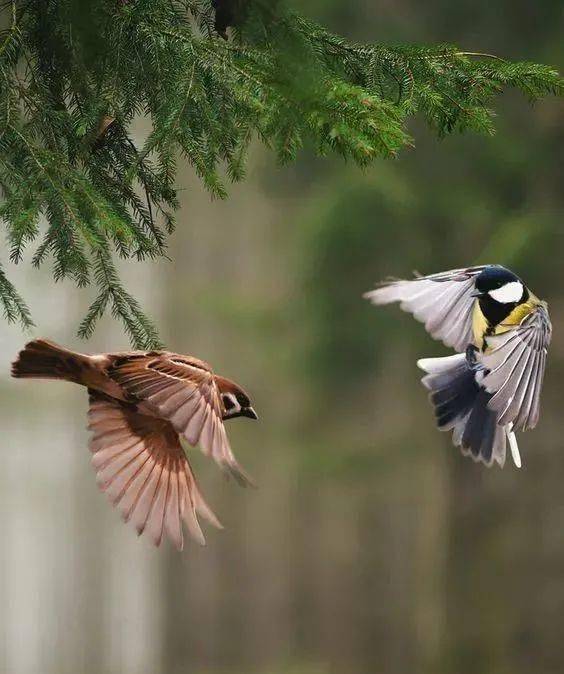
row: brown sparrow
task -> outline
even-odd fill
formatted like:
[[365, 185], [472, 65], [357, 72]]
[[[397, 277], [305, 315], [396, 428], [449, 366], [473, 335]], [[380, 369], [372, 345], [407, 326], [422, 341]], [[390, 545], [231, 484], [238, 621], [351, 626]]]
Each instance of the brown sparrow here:
[[140, 535], [145, 531], [157, 547], [166, 533], [178, 550], [183, 548], [182, 519], [186, 524], [190, 533], [202, 545], [205, 541], [196, 516], [201, 516], [220, 529], [219, 521], [202, 497], [181, 443], [183, 438], [192, 446], [199, 444], [203, 452], [244, 485], [253, 483], [237, 462], [230, 447], [223, 421], [241, 416], [258, 419], [247, 394], [235, 383], [214, 373], [209, 364], [196, 358], [163, 351], [144, 352], [136, 351], [87, 355], [68, 350], [44, 339], [36, 339], [25, 346], [12, 366], [12, 376], [20, 378], [52, 379], [70, 381], [87, 387], [89, 395], [88, 427], [93, 433], [89, 444], [99, 486], [121, 512], [124, 520], [132, 522]]

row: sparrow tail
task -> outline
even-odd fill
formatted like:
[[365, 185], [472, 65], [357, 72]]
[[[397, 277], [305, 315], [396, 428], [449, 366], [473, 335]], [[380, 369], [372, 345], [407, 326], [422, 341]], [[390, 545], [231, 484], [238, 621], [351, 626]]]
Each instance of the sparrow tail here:
[[447, 357], [422, 359], [418, 361], [417, 365], [427, 373], [422, 379], [422, 383], [430, 392], [430, 400], [434, 406], [438, 429], [446, 431], [453, 430], [453, 444], [460, 447], [463, 453], [489, 466], [495, 461], [501, 466], [505, 464], [507, 440], [509, 442], [512, 456], [517, 467], [521, 467], [515, 435], [509, 426], [498, 426], [495, 412], [487, 406], [493, 394], [487, 392], [480, 384], [483, 367], [470, 355], [463, 353]]
[[37, 339], [28, 343], [20, 353], [12, 365], [11, 373], [14, 378], [31, 378], [64, 380], [78, 383], [82, 382], [82, 373], [88, 362], [88, 357], [66, 349], [44, 339]]

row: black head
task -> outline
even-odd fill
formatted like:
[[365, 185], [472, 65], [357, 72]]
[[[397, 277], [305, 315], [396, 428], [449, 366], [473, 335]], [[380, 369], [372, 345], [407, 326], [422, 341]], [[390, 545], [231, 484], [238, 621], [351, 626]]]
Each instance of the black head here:
[[496, 325], [509, 315], [514, 308], [528, 299], [529, 295], [527, 288], [520, 278], [506, 268], [499, 266], [488, 266], [476, 278], [474, 296], [479, 298], [481, 309], [491, 325]]

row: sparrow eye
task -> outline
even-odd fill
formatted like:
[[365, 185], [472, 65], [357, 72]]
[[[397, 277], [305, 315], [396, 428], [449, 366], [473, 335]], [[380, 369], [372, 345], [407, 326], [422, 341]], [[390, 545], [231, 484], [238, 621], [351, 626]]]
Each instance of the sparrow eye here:
[[231, 398], [227, 396], [223, 396], [223, 403], [226, 410], [227, 412], [235, 407], [235, 405]]
[[222, 395], [222, 401], [226, 412], [231, 412], [234, 410], [241, 410], [240, 406], [234, 395], [230, 393], [226, 393]]

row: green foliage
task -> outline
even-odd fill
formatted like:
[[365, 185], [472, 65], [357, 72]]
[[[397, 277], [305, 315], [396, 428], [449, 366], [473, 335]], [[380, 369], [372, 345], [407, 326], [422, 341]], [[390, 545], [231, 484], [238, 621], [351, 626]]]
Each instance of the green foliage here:
[[[314, 386], [316, 399], [320, 396], [342, 396], [347, 387], [358, 384], [359, 380], [372, 377], [383, 353], [389, 353], [385, 345], [401, 342], [401, 330], [411, 324], [400, 316], [391, 321], [386, 311], [374, 311], [361, 296], [378, 281], [398, 273], [397, 261], [410, 256], [422, 263], [430, 254], [429, 232], [415, 226], [421, 210], [421, 201], [418, 194], [410, 192], [412, 186], [387, 165], [375, 175], [338, 180], [338, 189], [330, 190], [330, 196], [324, 199], [322, 209], [304, 217], [301, 223], [300, 241], [303, 296], [303, 317], [300, 323], [308, 327], [306, 336], [301, 341], [303, 352], [299, 367], [307, 371], [307, 383]], [[415, 267], [407, 267], [408, 273]]]
[[[8, 28], [0, 33], [0, 184], [3, 195], [0, 216], [6, 223], [11, 262], [20, 263], [27, 245], [42, 236], [31, 262], [37, 267], [52, 257], [54, 279], [71, 278], [80, 287], [94, 282], [99, 292], [78, 332], [87, 338], [107, 307], [123, 322], [134, 346], [147, 347], [158, 345], [157, 332], [119, 280], [113, 257], [141, 259], [165, 255], [166, 239], [174, 226], [176, 160], [188, 160], [213, 196], [224, 198], [227, 180], [243, 179], [246, 150], [256, 136], [283, 162], [291, 161], [305, 145], [322, 155], [335, 152], [363, 166], [380, 157], [390, 158], [413, 142], [406, 128], [410, 117], [420, 113], [439, 135], [470, 129], [484, 133], [493, 132], [491, 101], [505, 87], [519, 88], [532, 100], [549, 93], [561, 94], [563, 82], [552, 68], [535, 64], [510, 62], [489, 55], [465, 53], [452, 46], [425, 47], [352, 44], [287, 9], [283, 3], [252, 0], [240, 4], [232, 37], [226, 40], [216, 34], [213, 3], [205, 0], [100, 0], [92, 4], [78, 0], [14, 0], [0, 4]], [[15, 289], [0, 270], [0, 297], [6, 318], [31, 324], [29, 312]], [[132, 135], [132, 124], [137, 116], [147, 116], [153, 126], [144, 144], [138, 148]]]

